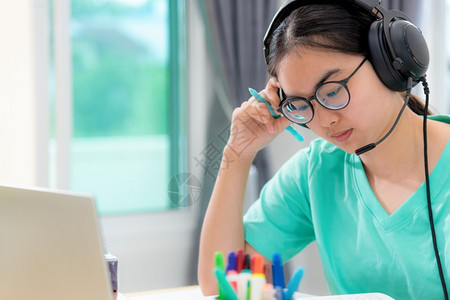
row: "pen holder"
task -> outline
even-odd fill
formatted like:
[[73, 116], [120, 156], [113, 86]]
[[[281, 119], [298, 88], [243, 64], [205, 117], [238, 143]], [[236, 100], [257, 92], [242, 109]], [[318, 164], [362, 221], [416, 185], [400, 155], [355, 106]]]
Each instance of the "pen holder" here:
[[263, 256], [259, 254], [255, 255], [251, 258], [248, 254], [244, 254], [242, 248], [236, 253], [233, 251], [229, 252], [228, 263], [225, 267], [223, 254], [220, 252], [216, 252], [215, 257], [215, 266], [214, 273], [217, 280], [219, 296], [217, 299], [224, 300], [289, 300], [294, 299], [294, 294], [297, 290], [304, 273], [304, 269], [300, 267], [294, 272], [285, 289], [285, 282], [283, 273], [283, 266], [280, 253], [273, 253], [272, 264], [264, 264], [264, 260]]
[[108, 252], [107, 251], [104, 255], [106, 261], [108, 265], [109, 274], [110, 274], [111, 285], [113, 292], [117, 292], [118, 288], [118, 260], [115, 256]]

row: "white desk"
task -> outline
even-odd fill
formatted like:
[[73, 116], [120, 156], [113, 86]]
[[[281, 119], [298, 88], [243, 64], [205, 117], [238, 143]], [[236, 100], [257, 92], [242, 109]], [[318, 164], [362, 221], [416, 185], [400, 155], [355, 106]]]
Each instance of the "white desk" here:
[[[170, 289], [150, 291], [146, 292], [134, 293], [123, 295], [119, 294], [116, 300], [181, 300], [179, 299], [187, 300], [216, 299], [217, 297], [213, 296], [205, 297], [201, 292], [199, 286], [189, 286]], [[376, 293], [362, 294], [344, 295], [313, 297], [315, 296], [296, 292], [294, 295], [294, 299], [303, 299], [307, 300], [311, 299], [332, 300], [395, 300], [387, 295]]]
[[185, 287], [175, 288], [143, 292], [126, 294], [118, 296], [117, 300], [152, 300], [156, 299], [161, 300], [171, 300], [180, 299], [187, 300], [210, 299], [215, 299], [215, 296], [207, 297], [203, 296], [199, 286], [189, 286]]
[[[159, 290], [144, 292], [135, 293], [131, 293], [123, 295], [118, 294], [117, 300], [173, 300], [178, 300], [183, 299], [183, 300], [216, 299], [215, 296], [204, 297], [202, 293], [199, 286], [188, 286], [186, 287], [175, 288], [169, 289]], [[303, 297], [312, 296], [307, 294], [296, 293], [295, 295], [298, 297]]]

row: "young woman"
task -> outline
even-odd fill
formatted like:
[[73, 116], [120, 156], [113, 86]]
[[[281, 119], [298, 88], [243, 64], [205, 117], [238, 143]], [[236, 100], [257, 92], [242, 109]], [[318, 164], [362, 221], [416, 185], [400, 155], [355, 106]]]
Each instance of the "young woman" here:
[[[419, 98], [403, 91], [410, 88], [411, 81], [405, 79], [405, 87], [402, 91], [382, 80], [374, 68], [372, 51], [368, 35], [375, 18], [362, 5], [344, 1], [314, 1], [319, 4], [301, 5], [288, 13], [274, 29], [269, 39], [266, 57], [271, 78], [260, 94], [281, 117], [275, 119], [266, 105], [252, 97], [233, 112], [230, 138], [223, 152], [223, 167], [217, 179], [202, 229], [198, 279], [204, 294], [216, 294], [217, 285], [213, 273], [215, 251], [226, 253], [242, 248], [249, 254], [261, 253], [268, 261], [275, 251], [281, 253], [285, 262], [313, 241], [317, 243], [331, 294], [374, 292], [383, 292], [396, 299], [444, 299], [444, 282], [450, 282], [450, 142], [450, 117], [441, 115], [427, 116], [427, 154], [430, 184], [430, 195], [437, 249], [435, 253], [430, 226], [425, 179], [423, 131], [424, 104]], [[259, 198], [242, 219], [245, 188], [250, 167], [257, 152], [273, 141], [293, 121], [306, 125], [320, 137], [287, 161], [262, 190]], [[381, 140], [374, 148], [357, 156], [354, 150]], [[241, 150], [240, 140], [256, 137], [254, 141]], [[397, 118], [408, 98], [407, 105], [397, 122]]]

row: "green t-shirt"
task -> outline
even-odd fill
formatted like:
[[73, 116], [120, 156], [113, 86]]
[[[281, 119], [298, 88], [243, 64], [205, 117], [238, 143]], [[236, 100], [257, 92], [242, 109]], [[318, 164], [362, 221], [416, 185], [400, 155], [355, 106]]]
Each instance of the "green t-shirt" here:
[[[267, 258], [271, 259], [273, 252], [280, 252], [285, 261], [291, 258], [311, 242], [316, 239], [329, 289], [332, 294], [338, 294], [372, 292], [382, 292], [396, 299], [443, 299], [443, 294], [433, 248], [427, 208], [425, 183], [390, 216], [378, 201], [369, 184], [360, 158], [354, 154], [349, 154], [323, 139], [317, 139], [306, 149], [300, 151], [288, 161], [266, 185], [261, 192], [260, 197], [244, 216], [245, 240]], [[450, 144], [449, 141], [443, 153], [430, 176], [431, 197], [438, 247], [447, 287], [450, 283]], [[435, 116], [430, 117], [450, 124], [450, 116]]]

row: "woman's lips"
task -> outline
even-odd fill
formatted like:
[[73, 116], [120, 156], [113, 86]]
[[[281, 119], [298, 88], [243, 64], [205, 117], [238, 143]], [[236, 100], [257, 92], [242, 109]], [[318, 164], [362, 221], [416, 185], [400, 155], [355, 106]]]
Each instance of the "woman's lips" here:
[[337, 133], [332, 135], [332, 138], [339, 142], [343, 142], [347, 140], [350, 136], [352, 132], [352, 129], [350, 129], [345, 131], [339, 132]]

